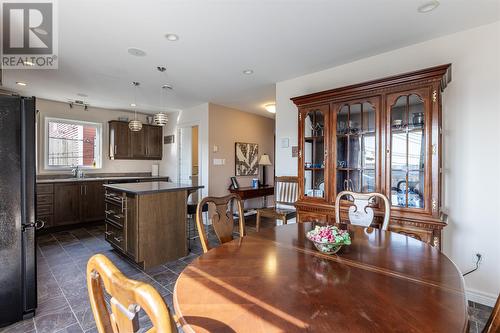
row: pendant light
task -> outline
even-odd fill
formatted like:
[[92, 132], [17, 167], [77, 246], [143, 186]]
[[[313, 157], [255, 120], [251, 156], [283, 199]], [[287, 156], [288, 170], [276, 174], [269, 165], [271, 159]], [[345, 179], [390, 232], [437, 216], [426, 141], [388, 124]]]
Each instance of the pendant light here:
[[[153, 121], [156, 125], [162, 126], [166, 125], [168, 121], [168, 117], [166, 113], [162, 112], [161, 112], [154, 114]], [[159, 72], [163, 73], [166, 71], [166, 67], [162, 66], [158, 66], [157, 69]], [[167, 89], [171, 89], [173, 88], [169, 85], [163, 85], [161, 90], [165, 91], [165, 95], [167, 90]], [[162, 98], [162, 92], [160, 95], [160, 106], [163, 107]]]
[[129, 129], [134, 132], [137, 132], [141, 130], [142, 128], [142, 122], [138, 120], [137, 119], [137, 111], [136, 107], [137, 103], [136, 98], [136, 92], [140, 83], [135, 81], [132, 83], [134, 87], [134, 120], [131, 120], [129, 123]]

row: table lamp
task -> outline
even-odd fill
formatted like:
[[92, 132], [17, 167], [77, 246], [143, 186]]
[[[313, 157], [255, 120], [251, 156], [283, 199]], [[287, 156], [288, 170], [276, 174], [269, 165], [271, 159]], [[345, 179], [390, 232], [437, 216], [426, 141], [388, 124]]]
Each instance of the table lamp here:
[[262, 166], [262, 183], [264, 187], [266, 184], [266, 178], [265, 167], [273, 164], [271, 162], [269, 156], [270, 155], [265, 154], [261, 155], [259, 162], [257, 163]]

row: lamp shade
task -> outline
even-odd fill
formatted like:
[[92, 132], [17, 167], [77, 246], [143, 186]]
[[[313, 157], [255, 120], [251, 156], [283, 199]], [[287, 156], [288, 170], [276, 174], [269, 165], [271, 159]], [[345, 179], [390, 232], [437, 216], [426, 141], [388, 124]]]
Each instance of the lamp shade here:
[[131, 120], [129, 123], [129, 129], [132, 131], [136, 132], [141, 130], [142, 129], [142, 125], [141, 121], [140, 121], [136, 119], [135, 120]]
[[167, 124], [168, 120], [168, 116], [164, 113], [161, 112], [154, 115], [154, 120], [153, 120], [156, 125], [158, 125], [163, 126]]
[[260, 165], [272, 165], [271, 161], [270, 160], [269, 155], [265, 154], [263, 154], [263, 156], [262, 154], [258, 163]]

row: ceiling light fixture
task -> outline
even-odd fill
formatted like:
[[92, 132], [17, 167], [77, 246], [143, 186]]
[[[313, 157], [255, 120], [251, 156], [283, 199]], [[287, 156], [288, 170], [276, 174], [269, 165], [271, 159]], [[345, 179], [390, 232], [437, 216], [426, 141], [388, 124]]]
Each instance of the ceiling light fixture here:
[[243, 69], [243, 74], [248, 75], [250, 75], [254, 73], [255, 72], [251, 69], [245, 69], [244, 71]]
[[28, 85], [24, 82], [21, 82], [19, 81], [15, 83], [18, 85], [22, 86], [26, 86]]
[[[138, 120], [137, 119], [137, 111], [135, 108], [134, 113], [134, 120], [131, 120], [129, 123], [129, 129], [134, 132], [137, 132], [141, 130], [142, 128], [142, 122]], [[136, 101], [137, 95], [136, 97], [136, 92], [140, 83], [135, 81], [132, 83], [134, 87], [134, 103], [132, 104], [136, 105]]]
[[[162, 126], [166, 125], [168, 121], [168, 117], [166, 113], [162, 112], [161, 112], [154, 114], [153, 119], [154, 124], [161, 126]], [[164, 90], [166, 95], [167, 88], [168, 89], [172, 89], [171, 85], [165, 84], [161, 86], [162, 90], [160, 92], [160, 106], [163, 107], [163, 106], [162, 96]], [[166, 67], [164, 66], [158, 66], [157, 69], [160, 73], [165, 73], [166, 71]]]
[[131, 47], [132, 48], [128, 48], [128, 50], [127, 50], [129, 54], [135, 56], [139, 56], [141, 57], [146, 55], [146, 52], [142, 50], [137, 48]]
[[264, 107], [267, 111], [274, 114], [275, 112], [276, 114], [276, 105], [273, 103], [269, 103], [271, 104], [266, 104]]
[[169, 33], [168, 32], [165, 36], [167, 40], [172, 41], [177, 41], [179, 40], [179, 36], [175, 34]]
[[432, 11], [437, 8], [440, 4], [438, 0], [432, 0], [424, 3], [418, 7], [418, 12], [423, 13], [427, 13]]

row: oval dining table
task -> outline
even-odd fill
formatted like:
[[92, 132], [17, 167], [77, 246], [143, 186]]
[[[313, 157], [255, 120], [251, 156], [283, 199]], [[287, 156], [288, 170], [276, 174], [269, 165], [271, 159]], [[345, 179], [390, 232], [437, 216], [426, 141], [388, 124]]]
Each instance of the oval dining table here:
[[306, 239], [306, 233], [314, 227], [314, 223], [297, 223], [263, 230], [221, 245], [200, 256], [187, 266], [178, 278], [174, 293], [174, 307], [184, 332], [382, 332], [462, 332], [468, 331], [468, 317], [463, 278], [454, 263], [438, 250], [430, 245], [397, 233], [348, 225], [352, 245], [344, 246], [336, 255], [328, 255], [318, 252], [310, 241]]

